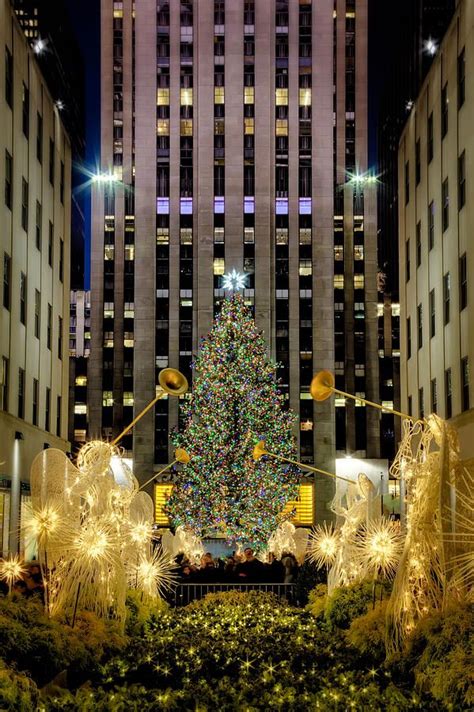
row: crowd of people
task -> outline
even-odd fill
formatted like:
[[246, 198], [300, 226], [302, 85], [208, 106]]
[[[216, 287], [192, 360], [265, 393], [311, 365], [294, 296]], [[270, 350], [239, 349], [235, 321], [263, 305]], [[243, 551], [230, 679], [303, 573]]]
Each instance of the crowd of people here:
[[[33, 561], [27, 565], [25, 571], [20, 578], [15, 581], [12, 586], [12, 593], [15, 593], [25, 597], [38, 596], [44, 601], [44, 585], [41, 570], [39, 563]], [[0, 581], [0, 595], [5, 595], [9, 593], [9, 587], [5, 581]]]
[[183, 556], [178, 557], [177, 562], [180, 567], [180, 583], [291, 583], [295, 581], [298, 569], [297, 561], [292, 553], [283, 553], [281, 559], [277, 559], [271, 552], [268, 556], [268, 560], [263, 562], [256, 558], [252, 549], [248, 546], [242, 554], [234, 552], [230, 557], [214, 559], [210, 552], [203, 555], [199, 566], [193, 565]]

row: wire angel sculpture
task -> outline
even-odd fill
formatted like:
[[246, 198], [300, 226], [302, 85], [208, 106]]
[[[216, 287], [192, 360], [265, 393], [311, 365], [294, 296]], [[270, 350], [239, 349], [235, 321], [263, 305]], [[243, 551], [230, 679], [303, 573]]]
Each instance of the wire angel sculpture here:
[[457, 597], [469, 595], [472, 590], [473, 533], [472, 516], [472, 472], [460, 461], [457, 433], [450, 425], [433, 413], [426, 418], [424, 426], [405, 420], [402, 442], [392, 468], [392, 473], [403, 478], [406, 496], [406, 533], [403, 550], [397, 570], [387, 612], [387, 647], [389, 651], [399, 651], [406, 636], [420, 619], [432, 610], [442, 610], [453, 595]]
[[76, 468], [61, 450], [48, 449], [36, 456], [31, 469], [31, 511], [24, 524], [25, 536], [35, 540], [45, 583], [45, 606], [50, 615], [71, 615], [74, 623], [78, 606], [92, 611], [100, 617], [113, 617], [123, 622], [125, 618], [125, 603], [127, 586], [136, 588], [149, 595], [158, 595], [160, 587], [172, 580], [172, 561], [158, 559], [153, 550], [153, 502], [149, 495], [139, 491], [138, 481], [120, 456], [118, 448], [101, 441], [90, 441], [79, 451]]

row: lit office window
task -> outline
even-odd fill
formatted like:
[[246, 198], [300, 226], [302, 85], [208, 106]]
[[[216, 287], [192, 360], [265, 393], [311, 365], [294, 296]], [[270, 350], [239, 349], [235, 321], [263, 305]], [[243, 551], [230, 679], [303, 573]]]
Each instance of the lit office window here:
[[193, 104], [193, 89], [191, 88], [182, 88], [180, 91], [180, 102], [181, 106], [192, 106]]
[[224, 275], [225, 271], [225, 262], [224, 258], [215, 258], [213, 262], [213, 271], [214, 275]]
[[158, 136], [168, 136], [169, 134], [169, 120], [167, 119], [158, 119], [157, 122], [157, 132]]
[[157, 91], [157, 106], [165, 106], [169, 105], [170, 92], [169, 88], [158, 88]]
[[277, 106], [288, 105], [288, 89], [286, 88], [277, 88], [275, 91], [275, 103]]
[[354, 277], [354, 289], [364, 289], [365, 279], [363, 274], [355, 274]]
[[113, 392], [111, 391], [103, 391], [102, 398], [102, 403], [103, 407], [112, 407], [113, 405]]
[[249, 87], [245, 86], [247, 87], [244, 87], [244, 104], [254, 104], [254, 88], [253, 86]]
[[337, 289], [344, 289], [344, 275], [334, 275], [334, 288]]
[[214, 103], [217, 104], [224, 104], [225, 102], [225, 91], [224, 87], [215, 87], [214, 90]]
[[287, 136], [288, 134], [288, 121], [285, 119], [276, 119], [276, 123], [275, 130], [276, 136]]

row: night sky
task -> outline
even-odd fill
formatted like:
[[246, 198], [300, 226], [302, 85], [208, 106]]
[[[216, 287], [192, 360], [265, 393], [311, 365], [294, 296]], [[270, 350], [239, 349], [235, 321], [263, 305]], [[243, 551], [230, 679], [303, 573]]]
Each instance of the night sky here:
[[[88, 168], [93, 170], [98, 162], [100, 138], [100, 0], [65, 0], [83, 57], [85, 76], [85, 109], [86, 150], [85, 163]], [[83, 204], [85, 216], [86, 241], [85, 260], [85, 288], [89, 289], [90, 275], [90, 212], [91, 208], [90, 191], [87, 191], [83, 197]]]

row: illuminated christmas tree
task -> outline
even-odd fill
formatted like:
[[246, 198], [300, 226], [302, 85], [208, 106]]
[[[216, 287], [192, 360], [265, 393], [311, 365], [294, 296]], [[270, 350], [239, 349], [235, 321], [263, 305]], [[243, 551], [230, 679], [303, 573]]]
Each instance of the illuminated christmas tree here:
[[280, 523], [292, 513], [282, 516], [286, 503], [297, 497], [297, 477], [295, 469], [271, 458], [253, 459], [252, 452], [255, 444], [263, 438], [269, 450], [290, 458], [295, 456], [295, 442], [291, 431], [296, 417], [284, 408], [284, 397], [278, 389], [275, 364], [267, 356], [265, 342], [242, 298], [237, 295], [225, 300], [209, 335], [201, 344], [200, 354], [193, 366], [194, 371], [192, 396], [186, 407], [184, 432], [172, 435], [173, 445], [185, 448], [193, 456], [180, 473], [166, 509], [175, 526], [188, 525], [200, 536], [218, 532], [234, 543], [251, 543], [256, 547], [263, 546]]

